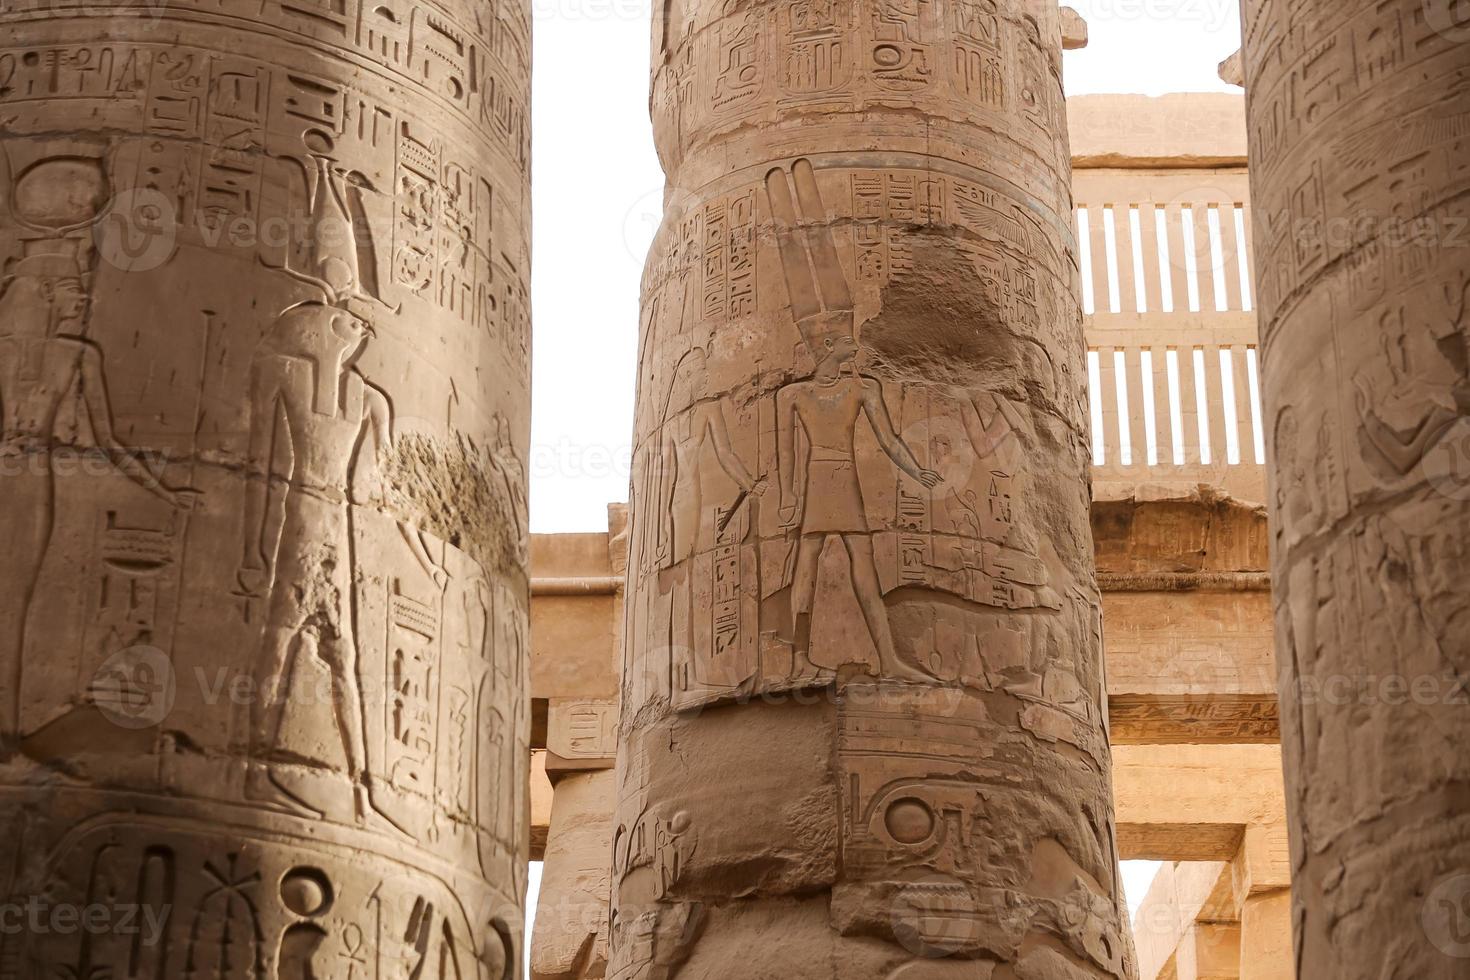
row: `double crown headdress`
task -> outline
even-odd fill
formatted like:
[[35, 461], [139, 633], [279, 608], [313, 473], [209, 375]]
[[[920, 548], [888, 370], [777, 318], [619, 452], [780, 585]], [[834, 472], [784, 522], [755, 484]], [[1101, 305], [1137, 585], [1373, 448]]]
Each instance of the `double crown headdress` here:
[[[814, 358], [821, 362], [830, 342], [854, 336], [852, 293], [835, 246], [811, 162], [803, 157], [793, 162], [789, 173], [780, 167], [768, 172], [766, 180], [792, 312], [803, 340]], [[802, 226], [802, 218], [811, 223]]]

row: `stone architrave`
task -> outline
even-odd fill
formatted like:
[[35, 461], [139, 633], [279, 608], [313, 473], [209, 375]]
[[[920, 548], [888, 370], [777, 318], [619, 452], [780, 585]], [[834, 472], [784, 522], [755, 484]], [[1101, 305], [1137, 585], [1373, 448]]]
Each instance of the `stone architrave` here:
[[1282, 734], [1292, 837], [1296, 968], [1304, 978], [1463, 977], [1470, 968], [1470, 752], [1470, 588], [1470, 138], [1470, 8], [1447, 0], [1249, 0], [1245, 4], [1245, 67], [1266, 429], [1273, 456], [1273, 551]]
[[423, 0], [270, 0], [246, 10], [213, 3], [63, 5], [27, 0], [5, 6], [0, 54], [0, 547], [6, 555], [0, 599], [0, 906], [36, 910], [40, 926], [0, 930], [0, 979], [290, 980], [407, 977], [501, 980], [521, 957], [529, 725], [525, 455], [528, 439], [529, 11], [514, 2], [487, 8]]
[[667, 212], [645, 275], [629, 550], [608, 976], [694, 980], [735, 977], [1050, 980], [1136, 975], [1117, 867], [1097, 589], [1090, 535], [1084, 356], [1060, 66], [1063, 28], [1056, 3], [1015, 0], [846, 0], [755, 5], [688, 0], [655, 6], [653, 98], [656, 139], [668, 177]]

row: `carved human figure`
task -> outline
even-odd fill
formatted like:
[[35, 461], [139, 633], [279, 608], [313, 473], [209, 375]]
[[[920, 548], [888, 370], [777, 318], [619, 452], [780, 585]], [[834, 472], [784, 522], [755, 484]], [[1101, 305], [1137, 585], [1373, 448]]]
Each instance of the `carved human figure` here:
[[[264, 644], [253, 674], [247, 796], [291, 808], [319, 809], [284, 785], [273, 765], [293, 666], [307, 657], [324, 663], [331, 675], [333, 714], [344, 750], [359, 820], [374, 814], [354, 616], [354, 548], [352, 507], [365, 501], [363, 461], [376, 462], [393, 444], [391, 407], [386, 394], [366, 380], [356, 365], [374, 331], [365, 311], [372, 301], [362, 293], [358, 257], [359, 239], [352, 224], [343, 176], [320, 158], [307, 172], [315, 175], [310, 218], [309, 271], [282, 270], [321, 291], [326, 302], [309, 300], [284, 310], [261, 340], [251, 368], [249, 473], [244, 519], [245, 539], [238, 580], [244, 596], [267, 603]], [[442, 586], [443, 572], [427, 557], [420, 535], [404, 527], [404, 541]]]
[[[883, 676], [925, 683], [933, 679], [923, 670], [899, 660], [877, 571], [856, 460], [856, 426], [865, 416], [885, 454], [907, 475], [930, 489], [942, 482], [939, 474], [923, 467], [896, 431], [879, 382], [850, 370], [860, 348], [855, 338], [851, 294], [830, 233], [810, 161], [798, 160], [792, 169], [799, 201], [808, 218], [821, 222], [811, 234], [807, 248], [797, 241], [797, 213], [785, 170], [772, 170], [767, 181], [794, 318], [817, 367], [810, 378], [785, 385], [777, 395], [778, 439], [782, 525], [797, 528], [798, 542], [792, 596], [794, 647], [800, 661], [809, 661], [812, 612], [820, 557], [829, 538], [839, 537], [849, 557], [852, 584], [871, 638], [879, 654]], [[797, 431], [806, 438], [806, 451], [798, 458]]]
[[276, 746], [291, 664], [303, 656], [322, 660], [331, 672], [336, 716], [361, 817], [368, 809], [366, 746], [352, 609], [353, 553], [350, 494], [361, 453], [385, 453], [392, 441], [390, 408], [386, 396], [365, 380], [355, 366], [372, 332], [366, 321], [347, 310], [309, 301], [281, 313], [259, 347], [252, 370], [250, 461], [252, 475], [245, 508], [245, 546], [238, 581], [246, 596], [269, 601], [264, 648], [256, 666], [251, 725], [251, 795], [266, 800], [288, 793], [270, 778], [269, 760]]
[[[1296, 411], [1288, 407], [1279, 415], [1275, 437], [1275, 449], [1280, 475], [1276, 490], [1278, 512], [1292, 517], [1279, 532], [1290, 548], [1320, 529], [1324, 516], [1318, 509], [1322, 499], [1312, 475], [1306, 469], [1302, 458], [1312, 448], [1301, 444], [1303, 436]], [[1286, 608], [1290, 633], [1288, 640], [1293, 662], [1293, 673], [1299, 678], [1313, 678], [1318, 647], [1317, 620], [1319, 609], [1317, 563], [1305, 560], [1292, 567], [1279, 598]], [[1300, 709], [1309, 719], [1315, 712], [1313, 699], [1303, 698]], [[1300, 748], [1305, 754], [1312, 750], [1304, 739]], [[1302, 731], [1313, 730], [1313, 726], [1303, 724]]]
[[28, 611], [49, 544], [55, 516], [56, 449], [85, 449], [62, 432], [64, 409], [77, 405], [94, 447], [133, 481], [171, 504], [186, 505], [189, 497], [167, 487], [115, 437], [101, 349], [85, 336], [88, 299], [77, 239], [57, 238], [27, 242], [27, 254], [15, 263], [0, 282], [0, 411], [4, 414], [0, 435], [0, 479], [6, 503], [0, 514], [0, 537], [9, 547], [8, 566], [14, 572], [14, 587], [3, 590], [0, 611], [0, 663], [9, 667], [5, 693], [0, 701], [0, 737], [20, 735], [19, 704], [22, 698]]
[[[711, 396], [707, 389], [706, 355], [697, 347], [686, 354], [676, 367], [664, 405], [655, 461], [658, 587], [659, 595], [672, 597], [669, 619], [672, 645], [692, 653], [698, 647], [692, 559], [711, 550], [730, 522], [751, 497], [761, 496], [768, 490], [768, 481], [753, 476], [733, 448], [725, 414], [726, 398]], [[705, 498], [706, 460], [710, 457], [739, 488], [738, 496], [722, 506], [707, 506]]]
[[512, 438], [509, 420], [503, 415], [497, 415], [496, 420], [496, 442], [492, 452], [493, 463], [500, 475], [511, 508], [522, 561], [528, 559], [529, 537], [529, 511], [525, 467], [517, 453]]
[[766, 480], [753, 477], [732, 446], [724, 409], [726, 399], [709, 396], [705, 353], [697, 348], [685, 355], [676, 368], [665, 403], [659, 445], [658, 470], [658, 513], [663, 516], [659, 529], [658, 559], [661, 568], [674, 568], [713, 543], [716, 521], [704, 505], [703, 472], [706, 450], [711, 450], [718, 465], [740, 489], [740, 496], [722, 511], [728, 514], [752, 495], [762, 496], [769, 485]]
[[[1426, 454], [1462, 419], [1470, 417], [1470, 314], [1470, 276], [1462, 276], [1459, 283], [1444, 285], [1445, 309], [1442, 324], [1435, 324], [1433, 335], [1438, 351], [1455, 377], [1448, 391], [1425, 406], [1422, 416], [1414, 426], [1398, 429], [1382, 419], [1376, 407], [1381, 401], [1366, 372], [1357, 377], [1356, 406], [1362, 425], [1359, 435], [1364, 458], [1374, 469], [1387, 478], [1398, 478], [1408, 474], [1423, 461]], [[1401, 379], [1410, 389], [1422, 387], [1421, 377]]]

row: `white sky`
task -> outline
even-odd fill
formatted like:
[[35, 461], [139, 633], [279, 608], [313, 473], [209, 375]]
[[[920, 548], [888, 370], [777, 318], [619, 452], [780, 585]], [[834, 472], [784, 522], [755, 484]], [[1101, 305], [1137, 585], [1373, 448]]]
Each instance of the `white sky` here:
[[[663, 178], [652, 145], [647, 106], [650, 0], [534, 0], [534, 382], [532, 450], [530, 459], [532, 528], [539, 533], [606, 530], [606, 503], [626, 500], [639, 308], [639, 286], [644, 256], [660, 219]], [[1239, 47], [1239, 0], [1069, 0], [1090, 23], [1091, 46], [1065, 56], [1068, 94], [1237, 91], [1218, 80], [1217, 65]], [[1129, 861], [1123, 869], [1131, 906], [1141, 901], [1156, 865]]]

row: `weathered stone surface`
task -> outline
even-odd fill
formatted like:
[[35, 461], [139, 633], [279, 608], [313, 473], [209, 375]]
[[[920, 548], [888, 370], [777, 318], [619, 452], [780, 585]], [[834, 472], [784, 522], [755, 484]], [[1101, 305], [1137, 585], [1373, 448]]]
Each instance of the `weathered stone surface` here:
[[1230, 866], [1223, 862], [1167, 862], [1160, 869], [1134, 916], [1133, 928], [1138, 954], [1140, 980], [1172, 980], [1177, 977], [1177, 953], [1190, 942], [1191, 934], [1200, 924], [1237, 924], [1237, 944], [1239, 940], [1236, 906], [1231, 885]]
[[1248, 827], [1280, 827], [1284, 822], [1285, 801], [1283, 797], [1280, 747], [1275, 745], [1247, 744], [1239, 745], [1115, 745], [1115, 800], [1121, 853], [1124, 859], [1206, 861], [1233, 859], [1239, 851]]
[[1228, 84], [1244, 87], [1244, 77], [1243, 51], [1238, 50], [1218, 65], [1218, 77]]
[[1243, 899], [1240, 913], [1241, 917], [1238, 977], [1242, 980], [1298, 980], [1293, 954], [1292, 901], [1290, 890], [1277, 891]]
[[1064, 6], [1060, 8], [1062, 35], [1062, 42], [1064, 50], [1080, 50], [1087, 47], [1089, 40], [1089, 28], [1087, 22], [1080, 13], [1071, 7]]
[[1126, 167], [1171, 169], [1245, 166], [1247, 158], [1243, 100], [1237, 95], [1205, 93], [1178, 93], [1154, 97], [1113, 94], [1072, 96], [1068, 101], [1071, 150], [1074, 168]]
[[533, 601], [531, 608], [532, 644], [532, 688], [536, 698], [559, 699], [616, 698], [618, 690], [618, 617], [621, 581], [613, 581], [613, 571], [609, 556], [609, 535], [599, 534], [534, 535], [532, 539]]
[[1178, 980], [1239, 980], [1242, 956], [1242, 930], [1240, 925], [1231, 923], [1196, 923], [1185, 936], [1176, 953], [1175, 976]]
[[[101, 928], [0, 930], [0, 978], [151, 978], [506, 977], [520, 958], [528, 752], [526, 533], [529, 11], [519, 4], [267, 2], [248, 9], [205, 3], [60, 5], [22, 0], [0, 12], [0, 407], [0, 546], [7, 558], [0, 621], [0, 905], [96, 911]], [[167, 907], [156, 931], [128, 927]]]
[[541, 883], [542, 898], [535, 913], [534, 943], [531, 962], [532, 980], [583, 980], [605, 976], [607, 960], [609, 857], [615, 794], [615, 774], [610, 770], [571, 773], [558, 780]]
[[653, 103], [657, 142], [669, 178], [668, 211], [646, 273], [629, 544], [626, 633], [609, 975], [625, 978], [1027, 977], [1132, 977], [1132, 956], [1118, 888], [1086, 477], [1085, 371], [1060, 70], [1061, 22], [1055, 2], [721, 4], [692, 0], [655, 10]]
[[1259, 286], [1265, 410], [1274, 454], [1272, 516], [1283, 734], [1294, 849], [1299, 972], [1348, 980], [1388, 976], [1463, 977], [1466, 971], [1470, 854], [1469, 755], [1470, 594], [1464, 585], [1470, 562], [1470, 263], [1463, 231], [1470, 220], [1470, 13], [1463, 4], [1414, 0], [1247, 0], [1245, 60]]

